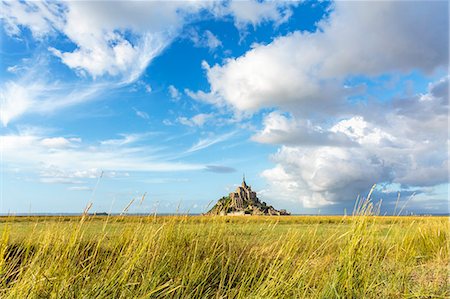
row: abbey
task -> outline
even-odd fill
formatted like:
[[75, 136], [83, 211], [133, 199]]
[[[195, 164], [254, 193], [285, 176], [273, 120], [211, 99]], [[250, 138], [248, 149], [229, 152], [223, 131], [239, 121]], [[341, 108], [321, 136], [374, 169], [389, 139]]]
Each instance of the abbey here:
[[251, 189], [251, 186], [247, 185], [244, 175], [241, 186], [238, 186], [235, 192], [231, 192], [228, 197], [222, 197], [207, 214], [232, 215], [289, 215], [289, 213], [284, 210], [275, 210], [272, 206], [268, 206], [265, 202], [261, 202], [258, 198], [256, 192]]
[[256, 192], [252, 191], [250, 186], [247, 185], [245, 181], [245, 177], [244, 175], [243, 180], [241, 186], [238, 187], [235, 192], [230, 193], [229, 196], [231, 200], [236, 208], [244, 208], [244, 206], [251, 205], [258, 205], [256, 204], [260, 203], [259, 200], [256, 195]]

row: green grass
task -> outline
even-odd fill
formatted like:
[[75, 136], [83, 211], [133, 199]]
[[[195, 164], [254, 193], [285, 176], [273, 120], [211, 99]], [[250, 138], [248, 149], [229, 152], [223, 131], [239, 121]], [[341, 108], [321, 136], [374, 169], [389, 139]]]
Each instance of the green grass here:
[[0, 219], [0, 298], [446, 298], [450, 296], [448, 265], [449, 217], [388, 217], [372, 216], [371, 205], [361, 207], [360, 216], [347, 217], [335, 216], [236, 217], [206, 216], [139, 217], [135, 216], [99, 217], [4, 217]]

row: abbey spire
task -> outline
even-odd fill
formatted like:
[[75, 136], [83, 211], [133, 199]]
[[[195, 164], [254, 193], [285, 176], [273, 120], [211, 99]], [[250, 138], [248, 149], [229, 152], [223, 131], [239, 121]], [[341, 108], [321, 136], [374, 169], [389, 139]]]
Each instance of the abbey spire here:
[[245, 174], [243, 174], [242, 187], [247, 188], [248, 187], [245, 181]]

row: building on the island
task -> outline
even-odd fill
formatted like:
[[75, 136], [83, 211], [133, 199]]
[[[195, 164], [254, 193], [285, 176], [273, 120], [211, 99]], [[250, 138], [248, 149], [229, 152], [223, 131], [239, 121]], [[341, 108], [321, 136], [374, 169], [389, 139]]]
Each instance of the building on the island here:
[[228, 197], [223, 197], [205, 214], [214, 215], [228, 215], [232, 216], [243, 215], [290, 215], [286, 210], [277, 211], [273, 206], [268, 206], [265, 202], [261, 202], [258, 198], [256, 192], [252, 190], [250, 186], [246, 183], [244, 175], [241, 186], [238, 186], [235, 192], [230, 192]]
[[256, 195], [256, 192], [252, 191], [250, 186], [247, 185], [245, 181], [245, 176], [243, 176], [243, 180], [241, 186], [238, 187], [235, 192], [230, 192], [229, 196], [232, 202], [232, 205], [236, 207], [238, 209], [242, 209], [247, 206], [251, 205], [255, 205], [260, 202], [259, 201]]

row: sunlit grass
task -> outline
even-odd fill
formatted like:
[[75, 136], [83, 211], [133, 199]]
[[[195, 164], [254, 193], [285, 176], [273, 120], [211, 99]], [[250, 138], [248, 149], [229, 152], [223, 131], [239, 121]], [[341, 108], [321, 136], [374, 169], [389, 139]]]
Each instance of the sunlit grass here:
[[126, 216], [104, 217], [5, 217], [0, 219], [1, 236], [0, 251], [0, 298], [406, 298], [445, 298], [450, 296], [447, 266], [449, 262], [448, 247], [449, 234], [448, 217], [386, 217], [374, 216], [377, 212], [370, 202], [365, 202], [358, 209], [358, 216], [223, 217], [219, 216], [196, 216], [148, 217]]

